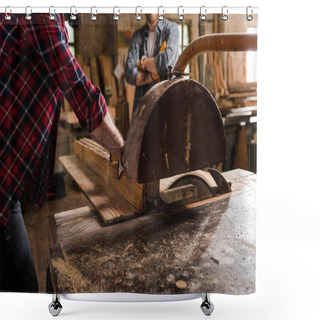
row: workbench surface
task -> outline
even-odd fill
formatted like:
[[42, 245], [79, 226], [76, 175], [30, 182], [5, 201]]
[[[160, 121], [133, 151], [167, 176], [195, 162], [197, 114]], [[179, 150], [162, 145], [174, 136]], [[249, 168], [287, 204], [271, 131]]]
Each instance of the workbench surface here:
[[69, 293], [123, 292], [165, 294], [209, 292], [233, 294], [247, 294], [255, 292], [255, 186], [256, 176], [249, 172], [238, 169], [223, 174], [227, 180], [232, 182], [233, 193], [217, 197], [213, 202], [205, 200], [195, 205], [188, 205], [182, 211], [158, 212], [151, 212], [136, 218], [111, 225], [105, 225], [96, 212], [88, 207], [85, 207], [55, 215], [57, 226], [57, 244], [51, 248], [51, 258], [49, 262], [49, 292]]

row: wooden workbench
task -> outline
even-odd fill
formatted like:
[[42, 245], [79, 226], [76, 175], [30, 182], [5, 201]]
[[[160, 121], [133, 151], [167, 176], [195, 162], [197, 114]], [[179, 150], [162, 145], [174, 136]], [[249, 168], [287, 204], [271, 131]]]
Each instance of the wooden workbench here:
[[196, 205], [187, 205], [182, 211], [148, 212], [142, 216], [111, 225], [105, 225], [95, 210], [85, 207], [55, 215], [57, 230], [57, 243], [50, 249], [51, 255], [48, 268], [48, 292], [65, 293], [119, 292], [152, 293], [162, 294], [211, 292], [233, 294], [247, 294], [255, 292], [255, 186], [256, 176], [250, 172], [238, 169], [224, 173], [225, 178], [232, 183], [232, 193], [218, 197], [213, 201], [204, 200]]

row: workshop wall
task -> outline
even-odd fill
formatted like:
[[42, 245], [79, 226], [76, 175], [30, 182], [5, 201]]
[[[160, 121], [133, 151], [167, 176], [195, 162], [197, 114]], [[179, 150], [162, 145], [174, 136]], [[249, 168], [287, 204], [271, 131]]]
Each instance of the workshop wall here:
[[116, 61], [118, 52], [117, 50], [117, 46], [115, 46], [117, 34], [117, 23], [112, 19], [112, 15], [100, 15], [96, 21], [91, 21], [88, 15], [82, 15], [82, 22], [80, 26], [75, 28], [75, 45], [76, 55], [82, 54], [83, 58], [83, 62], [88, 65], [90, 57], [98, 57], [101, 53], [112, 57], [114, 61]]
[[[91, 21], [89, 15], [82, 15], [82, 23], [75, 27], [75, 50], [77, 59], [87, 75], [95, 85], [100, 87], [108, 103], [110, 113], [112, 114], [121, 132], [125, 136], [131, 121], [134, 97], [135, 87], [126, 83], [124, 76], [125, 65], [131, 37], [133, 32], [145, 24], [145, 16], [139, 21], [129, 14], [123, 14], [118, 21], [114, 21], [111, 15], [99, 15], [97, 21]], [[186, 72], [191, 72], [190, 78], [204, 84], [213, 95], [223, 115], [228, 118], [231, 110], [243, 107], [256, 107], [256, 84], [255, 79], [249, 81], [247, 75], [248, 71], [247, 52], [207, 52], [192, 59]], [[225, 121], [228, 143], [228, 158], [221, 170], [228, 170], [235, 167], [241, 167], [255, 172], [256, 124], [239, 114], [239, 118], [235, 121], [229, 119]], [[252, 21], [247, 21], [244, 15], [229, 15], [228, 21], [222, 21], [220, 14], [212, 14], [207, 16], [205, 21], [201, 21], [198, 15], [185, 15], [183, 21], [179, 21], [176, 14], [169, 14], [164, 17], [179, 24], [181, 31], [187, 25], [188, 36], [181, 40], [186, 42], [180, 47], [180, 53], [187, 44], [202, 35], [213, 33], [234, 33], [256, 31], [258, 24], [258, 18], [255, 14]], [[77, 124], [77, 119], [67, 103], [65, 103], [67, 115], [61, 115], [73, 126]], [[70, 151], [74, 151], [74, 140], [80, 136], [78, 132], [73, 130], [70, 140]], [[240, 132], [247, 137], [247, 141], [240, 139]], [[239, 123], [247, 123], [245, 128], [239, 129]], [[245, 154], [245, 162], [238, 161]], [[102, 53], [107, 58], [101, 62]], [[244, 142], [239, 150], [240, 141]], [[92, 62], [96, 62], [96, 66], [92, 66]], [[93, 76], [95, 68], [97, 75]], [[113, 73], [117, 69], [117, 76]], [[255, 108], [253, 116], [257, 113]]]

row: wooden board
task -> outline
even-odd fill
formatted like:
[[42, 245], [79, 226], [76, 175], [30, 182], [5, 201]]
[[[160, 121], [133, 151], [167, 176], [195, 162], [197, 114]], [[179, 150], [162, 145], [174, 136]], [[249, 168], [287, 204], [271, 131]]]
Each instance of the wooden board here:
[[96, 86], [101, 87], [99, 80], [99, 74], [98, 70], [97, 61], [95, 57], [91, 57], [90, 60], [91, 78], [93, 85]]
[[126, 99], [120, 99], [116, 106], [116, 119], [120, 120], [118, 127], [124, 139], [126, 140], [126, 136], [129, 128], [129, 107], [128, 103]]
[[91, 78], [91, 73], [90, 66], [86, 65], [83, 66], [83, 71], [88, 79], [90, 80]]
[[129, 123], [131, 122], [133, 107], [135, 91], [135, 86], [128, 84], [126, 84], [126, 98], [129, 104]]
[[110, 224], [127, 219], [133, 216], [141, 214], [134, 206], [120, 195], [118, 191], [113, 188], [114, 187], [103, 180], [82, 161], [75, 155], [70, 156], [63, 156], [59, 158], [63, 165], [88, 198], [95, 208], [102, 219], [106, 224]]
[[84, 59], [83, 55], [78, 53], [77, 55], [76, 53], [76, 59], [81, 68], [83, 68], [84, 64]]
[[75, 151], [78, 157], [102, 179], [106, 182], [125, 199], [135, 207], [137, 211], [144, 211], [146, 207], [146, 188], [145, 184], [136, 183], [126, 177], [125, 172], [120, 180], [117, 177], [117, 162], [110, 162], [110, 156], [107, 150], [91, 139], [85, 138], [75, 142]]
[[118, 101], [118, 97], [116, 83], [115, 79], [113, 75], [113, 67], [112, 58], [102, 54], [99, 57], [101, 68], [102, 77], [105, 91], [111, 90], [112, 95], [109, 99], [109, 104], [113, 106], [115, 106], [116, 105]]

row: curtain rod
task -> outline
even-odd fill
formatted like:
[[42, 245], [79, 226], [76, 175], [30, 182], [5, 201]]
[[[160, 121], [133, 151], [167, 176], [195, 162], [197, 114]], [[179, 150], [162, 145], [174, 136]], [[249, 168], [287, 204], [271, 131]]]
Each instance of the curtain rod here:
[[0, 13], [14, 14], [51, 13], [71, 13], [75, 14], [79, 13], [100, 14], [134, 14], [157, 13], [162, 15], [169, 14], [175, 14], [179, 15], [188, 14], [200, 14], [204, 15], [209, 14], [243, 14], [250, 15], [258, 13], [258, 7], [256, 6], [239, 7], [233, 6], [212, 7], [208, 6], [195, 7], [183, 6], [173, 7], [163, 6], [153, 7], [137, 6], [133, 7], [127, 6], [115, 6], [111, 7], [95, 6], [88, 7], [80, 6], [52, 6], [48, 7], [36, 6], [0, 6]]

